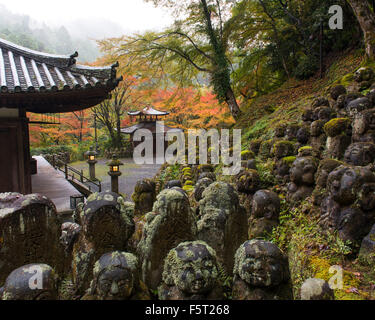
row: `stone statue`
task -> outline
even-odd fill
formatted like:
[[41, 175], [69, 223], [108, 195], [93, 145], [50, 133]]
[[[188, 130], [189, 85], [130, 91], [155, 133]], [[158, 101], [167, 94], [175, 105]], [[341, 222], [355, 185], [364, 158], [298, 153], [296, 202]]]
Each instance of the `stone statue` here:
[[231, 185], [221, 182], [215, 182], [210, 185], [203, 193], [202, 199], [199, 204], [200, 219], [197, 224], [198, 228], [197, 238], [205, 242], [215, 250], [219, 261], [224, 267], [227, 273], [231, 274], [233, 267], [234, 254], [239, 245], [247, 239], [248, 228], [247, 225], [247, 217], [246, 212], [239, 202], [238, 194]]
[[128, 245], [128, 241], [134, 232], [135, 228], [133, 217], [133, 207], [128, 205], [120, 195], [110, 192], [92, 194], [87, 200], [86, 204], [80, 204], [77, 209], [77, 214], [81, 223], [81, 231], [77, 240], [73, 247], [73, 261], [72, 265], [73, 275], [73, 281], [75, 285], [77, 294], [82, 294], [88, 287], [92, 278], [92, 271], [94, 263], [105, 253], [118, 250], [123, 251], [127, 250]]
[[57, 287], [58, 277], [53, 268], [45, 264], [29, 264], [19, 268], [10, 273], [5, 282], [4, 286], [0, 291], [2, 291], [2, 300], [58, 300], [58, 292]]
[[141, 279], [151, 290], [156, 290], [162, 279], [163, 262], [169, 251], [180, 243], [186, 241], [192, 241], [196, 239], [196, 235], [197, 229], [195, 217], [190, 207], [190, 203], [187, 195], [183, 189], [180, 188], [164, 189], [157, 197], [153, 207], [153, 212], [146, 214], [146, 224], [144, 225], [142, 238], [138, 245], [137, 250], [141, 263]]
[[292, 300], [293, 298], [287, 257], [283, 254], [277, 246], [270, 242], [259, 240], [251, 240], [242, 244], [237, 251], [235, 257], [233, 288], [232, 296], [234, 300]]
[[185, 242], [180, 244], [169, 252], [164, 264], [163, 278], [163, 282], [158, 291], [160, 300], [216, 300], [223, 299], [223, 293], [219, 275], [220, 268], [217, 261], [215, 251], [203, 241], [196, 241], [194, 242]]
[[303, 200], [311, 195], [313, 191], [315, 182], [315, 174], [318, 168], [319, 161], [313, 157], [302, 157], [295, 160], [290, 170], [290, 178], [291, 182], [288, 186], [288, 190], [287, 199], [293, 202], [298, 202]]
[[115, 251], [103, 255], [95, 264], [93, 272], [93, 279], [88, 293], [82, 300], [147, 300], [150, 298], [147, 291], [147, 288], [140, 282], [138, 272], [138, 259], [133, 254], [125, 252]]
[[277, 194], [271, 191], [265, 190], [261, 190], [256, 192], [254, 196], [252, 201], [252, 205], [251, 216], [249, 220], [249, 239], [260, 238], [272, 233], [273, 228], [277, 227], [279, 223], [280, 205], [280, 200]]

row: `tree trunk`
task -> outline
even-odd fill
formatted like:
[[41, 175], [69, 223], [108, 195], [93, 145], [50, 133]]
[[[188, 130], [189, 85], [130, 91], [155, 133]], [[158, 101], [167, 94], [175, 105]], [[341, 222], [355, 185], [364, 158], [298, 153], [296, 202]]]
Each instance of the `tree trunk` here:
[[368, 57], [374, 59], [375, 57], [375, 17], [374, 13], [370, 8], [369, 4], [367, 0], [348, 0], [348, 1], [352, 8], [360, 24], [362, 30], [364, 34], [364, 39], [365, 43], [366, 53]]
[[229, 88], [226, 94], [226, 98], [225, 100], [229, 107], [232, 115], [233, 117], [236, 121], [239, 119], [241, 112], [239, 107], [235, 96], [232, 89], [230, 88]]

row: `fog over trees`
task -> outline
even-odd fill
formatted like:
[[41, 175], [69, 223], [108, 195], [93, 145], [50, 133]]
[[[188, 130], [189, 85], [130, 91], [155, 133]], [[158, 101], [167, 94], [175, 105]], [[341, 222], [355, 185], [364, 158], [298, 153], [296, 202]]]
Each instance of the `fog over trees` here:
[[63, 22], [57, 22], [53, 25], [47, 24], [45, 22], [36, 20], [27, 15], [16, 14], [7, 9], [6, 6], [0, 4], [0, 38], [2, 38], [15, 43], [35, 50], [58, 54], [71, 54], [78, 50], [79, 54], [78, 61], [82, 63], [95, 61], [101, 54], [97, 45], [96, 40], [112, 36], [119, 36], [127, 31], [117, 24], [107, 20], [100, 21], [84, 18], [78, 21]]

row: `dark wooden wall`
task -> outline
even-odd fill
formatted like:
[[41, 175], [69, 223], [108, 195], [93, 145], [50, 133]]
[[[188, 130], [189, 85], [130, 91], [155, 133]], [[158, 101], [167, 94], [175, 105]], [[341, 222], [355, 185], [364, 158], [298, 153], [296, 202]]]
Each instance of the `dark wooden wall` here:
[[0, 193], [5, 192], [18, 192], [24, 194], [30, 194], [32, 191], [31, 183], [30, 160], [28, 121], [26, 117], [19, 118], [0, 118]]

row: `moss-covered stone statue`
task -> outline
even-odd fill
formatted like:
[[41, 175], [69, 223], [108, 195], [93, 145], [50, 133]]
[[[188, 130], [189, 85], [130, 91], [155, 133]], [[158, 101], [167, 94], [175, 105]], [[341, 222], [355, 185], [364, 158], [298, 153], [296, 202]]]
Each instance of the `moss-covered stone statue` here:
[[215, 181], [209, 178], [203, 178], [199, 180], [198, 180], [195, 186], [194, 193], [194, 197], [196, 201], [200, 201], [202, 199], [202, 195], [205, 189]]
[[170, 250], [182, 242], [195, 240], [197, 230], [195, 217], [191, 209], [188, 197], [184, 190], [180, 188], [164, 189], [157, 197], [153, 207], [153, 211], [146, 215], [146, 223], [144, 227], [141, 241], [138, 245], [137, 249], [141, 263], [141, 279], [151, 290], [156, 290], [161, 282], [163, 267], [163, 262]]
[[344, 161], [349, 164], [351, 165], [358, 166], [366, 166], [374, 162], [375, 158], [375, 144], [370, 142], [358, 142], [350, 145], [347, 149], [344, 155]]
[[91, 194], [86, 203], [78, 206], [77, 214], [82, 228], [77, 241], [74, 245], [73, 250], [73, 261], [72, 265], [73, 273], [73, 281], [75, 285], [77, 294], [83, 294], [88, 287], [92, 277], [92, 271], [94, 263], [105, 253], [118, 250], [123, 251], [127, 250], [128, 242], [135, 229], [132, 206], [124, 201], [122, 197], [115, 193], [109, 192]]
[[348, 118], [335, 118], [327, 122], [324, 126], [324, 130], [327, 136], [328, 136], [326, 144], [326, 153], [327, 157], [331, 158], [342, 159], [347, 148], [351, 142], [351, 120]]
[[115, 251], [103, 255], [95, 264], [93, 272], [93, 279], [91, 283], [90, 288], [87, 293], [83, 298], [83, 300], [149, 300], [150, 298], [147, 287], [139, 280], [139, 268], [138, 259], [133, 254], [125, 252]]
[[315, 205], [320, 206], [322, 202], [322, 201], [326, 196], [326, 187], [329, 174], [338, 167], [344, 163], [334, 159], [325, 159], [321, 161], [320, 160], [319, 166], [317, 172], [315, 176], [316, 186], [315, 190], [313, 192], [313, 201]]
[[353, 132], [352, 136], [353, 142], [370, 142], [375, 143], [375, 108], [371, 109], [365, 110], [355, 115], [353, 123]]
[[239, 202], [238, 194], [231, 185], [221, 182], [215, 182], [208, 187], [203, 193], [203, 197], [199, 204], [199, 210], [201, 217], [198, 223], [198, 239], [204, 241], [216, 251], [218, 260], [224, 267], [227, 273], [231, 274], [233, 267], [233, 261], [235, 252], [240, 244], [247, 239], [248, 227], [246, 212]]
[[235, 258], [233, 286], [233, 290], [232, 295], [234, 300], [292, 300], [293, 298], [287, 257], [281, 251], [277, 246], [270, 242], [259, 240], [251, 240], [244, 243], [240, 246], [236, 253]]
[[359, 253], [359, 260], [362, 264], [366, 265], [370, 265], [375, 268], [375, 226], [374, 224], [369, 234], [363, 239]]
[[291, 182], [288, 186], [287, 200], [294, 202], [299, 202], [303, 200], [311, 195], [313, 191], [315, 182], [315, 174], [318, 168], [319, 161], [313, 157], [302, 157], [295, 160], [290, 170], [290, 178]]
[[38, 194], [24, 195], [17, 193], [4, 193], [0, 195], [0, 283], [4, 282], [6, 277], [13, 271], [15, 267], [37, 262], [51, 265], [59, 275], [64, 275], [65, 260], [64, 249], [59, 240], [60, 234], [60, 225], [55, 206], [50, 200], [43, 196]]
[[248, 216], [249, 218], [251, 205], [252, 198], [255, 192], [260, 189], [261, 182], [259, 174], [256, 170], [252, 169], [241, 168], [240, 172], [235, 176], [236, 189], [238, 193], [240, 203], [246, 210]]
[[145, 180], [138, 181], [135, 187], [134, 192], [132, 195], [132, 199], [135, 204], [135, 215], [140, 216], [152, 211], [152, 207], [155, 200], [156, 194], [156, 185], [154, 181], [150, 179], [143, 179]]
[[321, 151], [325, 149], [327, 137], [323, 129], [326, 122], [323, 120], [317, 120], [313, 122], [312, 121], [310, 128], [310, 134], [309, 145], [313, 147], [316, 150]]
[[45, 264], [29, 264], [12, 271], [6, 279], [4, 287], [0, 289], [0, 300], [57, 300], [58, 296], [58, 277], [53, 268]]
[[170, 251], [164, 262], [163, 278], [163, 282], [158, 290], [159, 300], [218, 300], [223, 299], [222, 285], [220, 282], [220, 268], [218, 264], [215, 251], [203, 241], [196, 241], [194, 242], [185, 242], [180, 244], [175, 248]]
[[369, 170], [363, 167], [357, 167], [346, 165], [341, 165], [329, 174], [327, 184], [327, 196], [323, 201], [321, 207], [321, 212], [320, 223], [324, 228], [337, 231], [341, 239], [345, 241], [351, 241], [352, 244], [358, 244], [368, 233], [371, 227], [375, 222], [375, 175]]
[[260, 238], [264, 237], [268, 234], [271, 234], [273, 229], [278, 226], [279, 222], [280, 206], [280, 200], [277, 194], [271, 191], [267, 190], [261, 190], [256, 192], [253, 198], [252, 202], [252, 206], [251, 215], [249, 221], [249, 239]]

